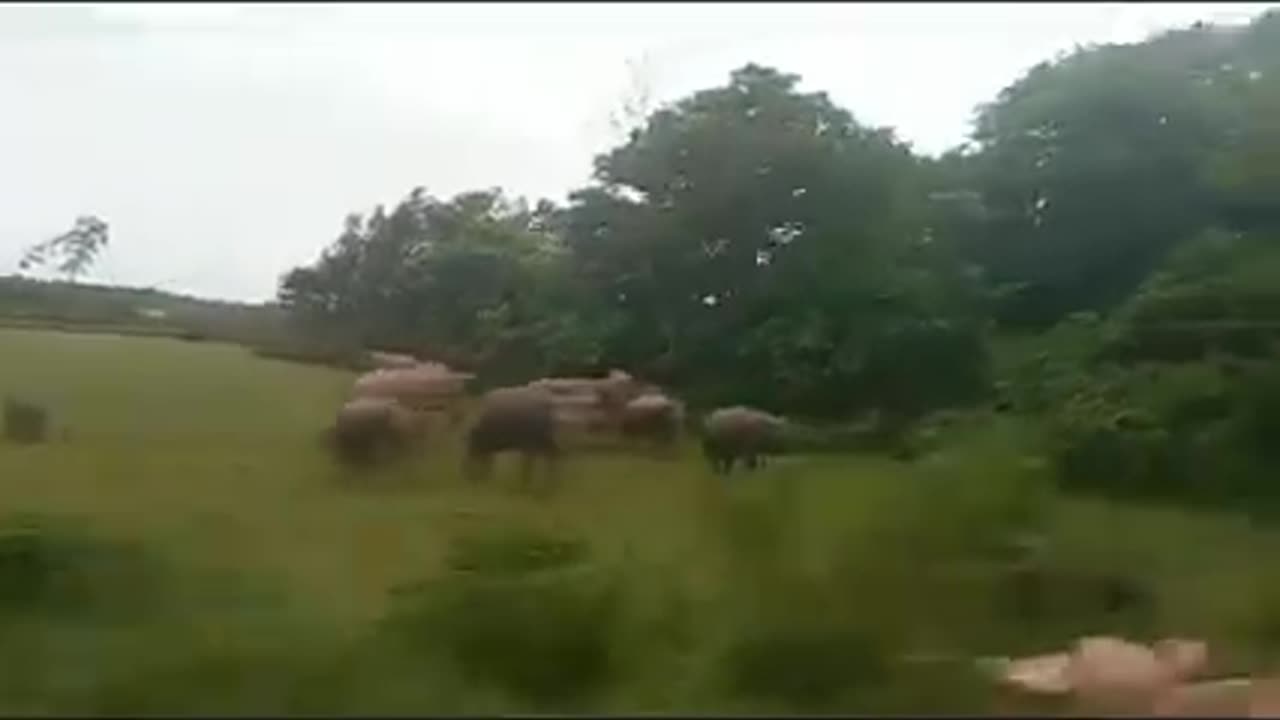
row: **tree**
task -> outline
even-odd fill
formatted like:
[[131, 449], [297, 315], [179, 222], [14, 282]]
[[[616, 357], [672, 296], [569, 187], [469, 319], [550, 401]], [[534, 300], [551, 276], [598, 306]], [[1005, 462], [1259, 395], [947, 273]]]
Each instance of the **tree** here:
[[937, 330], [933, 320], [961, 315], [965, 302], [932, 304], [916, 263], [942, 257], [925, 249], [925, 200], [919, 164], [889, 130], [864, 127], [822, 93], [799, 93], [797, 76], [750, 64], [733, 72], [726, 86], [699, 92], [651, 115], [627, 143], [596, 159], [596, 184], [573, 195], [564, 228], [575, 272], [592, 289], [599, 326], [612, 328], [606, 352], [611, 361], [706, 393], [708, 402], [733, 398], [818, 414], [837, 414], [891, 400], [884, 392], [889, 383], [871, 384], [871, 352], [908, 325]]
[[1238, 100], [1232, 129], [1219, 153], [1212, 159], [1208, 174], [1216, 192], [1223, 223], [1243, 231], [1280, 230], [1280, 12], [1273, 11], [1259, 18], [1242, 35], [1228, 71], [1223, 79]]
[[24, 271], [57, 260], [57, 270], [66, 275], [71, 282], [87, 272], [103, 249], [109, 244], [108, 224], [94, 215], [79, 216], [72, 229], [47, 241], [38, 244], [28, 249], [19, 263], [19, 268]]
[[988, 222], [974, 256], [998, 282], [1020, 283], [1024, 289], [1005, 310], [1007, 320], [1043, 326], [1079, 309], [1108, 309], [1128, 296], [1175, 244], [1196, 234], [1213, 219], [1217, 207], [1203, 169], [1225, 141], [1235, 117], [1230, 88], [1231, 56], [1239, 30], [1202, 27], [1165, 34], [1143, 44], [1082, 49], [1058, 62], [1040, 64], [980, 111], [974, 136], [978, 148], [973, 189], [979, 191]]
[[[543, 228], [554, 209], [544, 202], [531, 209], [523, 200], [509, 200], [498, 189], [463, 193], [448, 201], [437, 200], [418, 187], [389, 213], [380, 206], [367, 217], [349, 215], [343, 232], [312, 266], [293, 269], [282, 278], [279, 294], [281, 303], [312, 329], [337, 334], [349, 342], [392, 349], [426, 350], [442, 358], [484, 366], [502, 354], [500, 350], [528, 337], [533, 323], [541, 279], [558, 260], [558, 241]], [[524, 353], [529, 365], [537, 366], [538, 353]]]

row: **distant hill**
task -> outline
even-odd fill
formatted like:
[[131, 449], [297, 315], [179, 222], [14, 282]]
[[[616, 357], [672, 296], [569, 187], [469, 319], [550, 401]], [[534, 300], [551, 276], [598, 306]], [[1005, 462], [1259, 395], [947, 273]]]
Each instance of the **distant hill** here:
[[210, 339], [257, 345], [277, 337], [284, 327], [285, 313], [274, 303], [252, 304], [211, 300], [165, 292], [154, 288], [134, 288], [38, 279], [10, 275], [0, 277], [0, 325], [59, 328], [75, 330], [167, 335], [198, 339]]

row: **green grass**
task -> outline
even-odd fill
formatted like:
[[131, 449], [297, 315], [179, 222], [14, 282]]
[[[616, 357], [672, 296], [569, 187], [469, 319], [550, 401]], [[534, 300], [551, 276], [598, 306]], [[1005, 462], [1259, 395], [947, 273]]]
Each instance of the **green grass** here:
[[[1021, 454], [1023, 427], [994, 419], [949, 430], [939, 451], [911, 464], [875, 456], [833, 455], [780, 459], [763, 472], [724, 483], [706, 470], [690, 443], [674, 459], [605, 450], [570, 455], [559, 494], [540, 499], [519, 494], [515, 466], [501, 467], [489, 485], [471, 486], [462, 481], [457, 437], [438, 434], [409, 462], [366, 475], [338, 469], [319, 439], [352, 378], [343, 372], [258, 358], [240, 347], [159, 339], [0, 330], [0, 389], [46, 404], [67, 436], [43, 446], [0, 445], [0, 516], [21, 512], [44, 533], [47, 562], [78, 577], [82, 602], [0, 608], [0, 712], [329, 713], [429, 713], [545, 710], [658, 711], [982, 711], [987, 689], [961, 670], [973, 654], [1048, 649], [1080, 632], [1201, 634], [1218, 644], [1229, 661], [1248, 665], [1275, 660], [1280, 638], [1280, 534], [1225, 514], [1148, 509], [1058, 498], [1047, 488], [1043, 463]], [[1047, 547], [1040, 561], [1052, 598], [1027, 619], [1015, 616], [1003, 570], [1010, 534], [1038, 533]], [[1128, 614], [1099, 610], [1087, 573], [1123, 576], [1150, 597]], [[902, 656], [929, 653], [951, 660], [912, 665]], [[0, 562], [0, 586], [26, 575], [9, 575]], [[569, 672], [586, 658], [600, 669]]]

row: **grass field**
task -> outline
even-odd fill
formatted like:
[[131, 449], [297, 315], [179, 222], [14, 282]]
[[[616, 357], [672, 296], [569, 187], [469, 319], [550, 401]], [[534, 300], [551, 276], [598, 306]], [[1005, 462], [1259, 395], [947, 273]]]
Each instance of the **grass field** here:
[[[469, 487], [459, 476], [457, 438], [438, 435], [412, 461], [366, 476], [337, 469], [318, 440], [352, 378], [338, 371], [260, 359], [237, 347], [159, 339], [0, 330], [0, 388], [46, 404], [67, 436], [38, 447], [0, 446], [0, 635], [0, 713], [342, 713], [424, 713], [545, 710], [662, 711], [840, 710], [845, 711], [982, 711], [990, 700], [987, 687], [970, 669], [972, 655], [1050, 649], [1085, 631], [1208, 636], [1226, 663], [1254, 666], [1270, 662], [1280, 643], [1280, 535], [1232, 516], [1111, 505], [1058, 498], [1016, 424], [992, 419], [955, 429], [938, 452], [910, 465], [872, 456], [791, 457], [726, 485], [709, 474], [690, 445], [676, 459], [606, 451], [571, 456], [558, 494], [541, 499], [518, 493], [515, 468], [501, 468], [490, 484]], [[1037, 591], [1027, 591], [1010, 569], [1008, 537], [1022, 533], [1042, 537]], [[586, 558], [536, 573], [517, 566], [555, 562], [548, 547]], [[1120, 608], [1106, 595], [1116, 583], [1133, 589]], [[479, 571], [452, 569], [467, 552]], [[425, 591], [394, 591], [430, 581]]]

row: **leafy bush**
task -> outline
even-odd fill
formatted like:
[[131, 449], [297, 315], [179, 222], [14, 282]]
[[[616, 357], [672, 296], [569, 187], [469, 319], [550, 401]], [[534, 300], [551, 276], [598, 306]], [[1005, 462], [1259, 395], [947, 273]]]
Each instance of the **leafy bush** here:
[[689, 392], [703, 405], [743, 403], [826, 420], [874, 410], [913, 419], [933, 409], [967, 405], [983, 397], [990, 387], [989, 360], [983, 328], [975, 322], [898, 314], [879, 316], [865, 312], [835, 321], [811, 317], [807, 312], [779, 313], [761, 323], [733, 347], [732, 373], [721, 367], [706, 367]]
[[1280, 384], [1266, 368], [1245, 373], [1204, 362], [1175, 365], [1147, 365], [1093, 373], [1047, 422], [1049, 451], [1063, 488], [1097, 491], [1113, 497], [1201, 502], [1247, 507], [1258, 500], [1276, 497], [1277, 487], [1264, 467], [1280, 427]]
[[37, 443], [45, 441], [48, 431], [48, 411], [43, 407], [6, 396], [4, 400], [3, 413], [3, 429], [6, 439], [19, 443]]
[[1110, 357], [1126, 361], [1150, 360], [1183, 362], [1201, 359], [1215, 352], [1255, 358], [1270, 355], [1280, 338], [1280, 295], [1274, 282], [1280, 271], [1280, 257], [1272, 237], [1265, 235], [1245, 235], [1212, 229], [1180, 247], [1119, 312], [1108, 337], [1106, 351]]
[[1078, 313], [1067, 318], [1041, 336], [1012, 343], [1015, 347], [1000, 362], [999, 373], [1002, 379], [998, 384], [999, 402], [1019, 413], [1037, 414], [1052, 411], [1086, 386], [1099, 353], [1101, 325], [1097, 316], [1090, 313]]
[[1053, 420], [1051, 426], [1052, 454], [1064, 486], [1085, 489], [1104, 489], [1113, 494], [1134, 497], [1160, 493], [1162, 484], [1168, 484], [1175, 470], [1170, 434], [1152, 414], [1095, 394], [1073, 397]]

